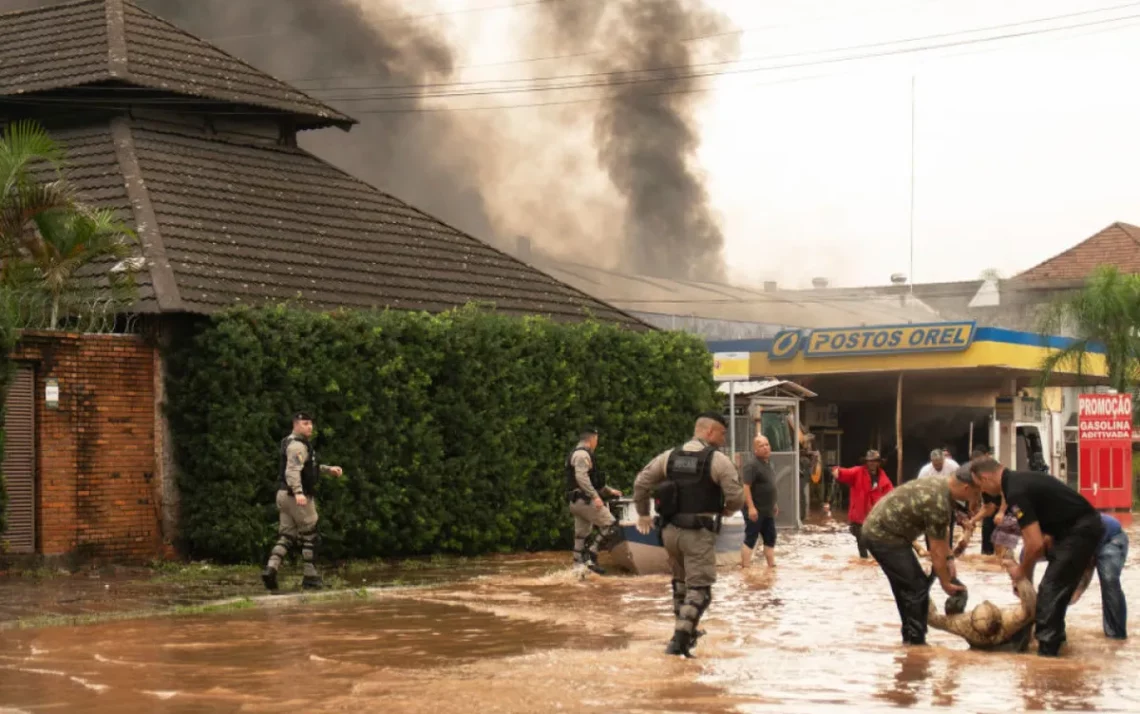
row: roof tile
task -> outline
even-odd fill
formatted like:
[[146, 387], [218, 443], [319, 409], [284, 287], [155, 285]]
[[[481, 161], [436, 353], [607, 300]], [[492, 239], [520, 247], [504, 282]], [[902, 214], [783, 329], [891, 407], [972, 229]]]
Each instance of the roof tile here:
[[[351, 125], [355, 120], [125, 0], [80, 0], [76, 2], [2, 15], [0, 30], [0, 96], [26, 95], [55, 90], [69, 90], [116, 81], [139, 87], [190, 97], [281, 112], [307, 119], [306, 126]], [[112, 64], [112, 46], [126, 47], [125, 71]], [[122, 6], [121, 23], [107, 9]]]
[[1116, 265], [1123, 273], [1140, 273], [1140, 228], [1129, 224], [1117, 222], [1112, 224], [1079, 244], [1019, 274], [1016, 279], [1020, 281], [1082, 281], [1098, 266], [1104, 264]]

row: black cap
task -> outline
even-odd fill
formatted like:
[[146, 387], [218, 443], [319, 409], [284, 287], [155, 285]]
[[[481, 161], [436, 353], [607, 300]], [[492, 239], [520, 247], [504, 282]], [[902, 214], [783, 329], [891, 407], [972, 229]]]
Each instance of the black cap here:
[[698, 417], [698, 419], [707, 419], [715, 421], [726, 428], [728, 425], [726, 419], [722, 413], [713, 411], [702, 412]]
[[596, 435], [599, 433], [597, 428], [590, 426], [586, 426], [579, 431], [583, 435]]
[[313, 419], [310, 412], [301, 410], [294, 413], [293, 417], [293, 421], [313, 421]]

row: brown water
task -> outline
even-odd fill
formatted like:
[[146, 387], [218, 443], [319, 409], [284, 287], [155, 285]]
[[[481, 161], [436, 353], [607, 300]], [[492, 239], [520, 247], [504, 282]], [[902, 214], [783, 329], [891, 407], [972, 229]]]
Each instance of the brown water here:
[[[672, 626], [666, 576], [592, 578], [580, 583], [564, 566], [567, 553], [494, 560], [496, 567], [475, 566], [482, 574], [458, 583], [389, 591], [374, 600], [252, 610], [195, 618], [151, 619], [80, 627], [0, 632], [0, 712], [432, 712], [795, 712], [866, 712], [898, 709], [1013, 712], [1027, 710], [1135, 711], [1140, 700], [1140, 644], [1108, 642], [1101, 632], [1097, 582], [1069, 614], [1069, 644], [1061, 660], [1041, 660], [1034, 656], [971, 652], [954, 636], [932, 630], [929, 648], [904, 649], [899, 643], [897, 614], [885, 579], [874, 565], [854, 558], [853, 540], [837, 523], [780, 536], [778, 572], [722, 570], [697, 660], [683, 661], [660, 654]], [[975, 603], [988, 598], [1001, 605], [1013, 603], [1006, 574], [981, 556], [966, 556], [959, 569]], [[1124, 574], [1126, 594], [1140, 593], [1140, 563], [1133, 553]]]

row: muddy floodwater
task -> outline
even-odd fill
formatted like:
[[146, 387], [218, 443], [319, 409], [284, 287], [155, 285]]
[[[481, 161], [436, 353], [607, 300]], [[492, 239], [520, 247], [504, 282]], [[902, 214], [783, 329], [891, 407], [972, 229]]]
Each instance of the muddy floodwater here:
[[[672, 631], [667, 576], [574, 578], [566, 566], [568, 553], [518, 556], [465, 575], [461, 580], [388, 590], [365, 600], [250, 609], [222, 614], [0, 632], [0, 713], [23, 712], [428, 712], [432, 714], [490, 712], [862, 712], [906, 709], [1005, 713], [1029, 710], [1136, 712], [1140, 706], [1140, 648], [1135, 639], [1120, 644], [1102, 637], [1098, 582], [1069, 613], [1067, 647], [1062, 658], [971, 652], [957, 637], [931, 630], [929, 647], [905, 649], [900, 645], [898, 616], [885, 579], [871, 561], [860, 561], [843, 524], [828, 522], [781, 534], [778, 570], [722, 568], [696, 660], [667, 659], [661, 652]], [[959, 566], [973, 605], [987, 598], [1002, 606], [1014, 602], [1007, 576], [986, 558], [967, 554]], [[1124, 572], [1124, 590], [1132, 601], [1129, 629], [1140, 638], [1140, 560], [1134, 548]], [[1128, 529], [1135, 544], [1140, 528]]]

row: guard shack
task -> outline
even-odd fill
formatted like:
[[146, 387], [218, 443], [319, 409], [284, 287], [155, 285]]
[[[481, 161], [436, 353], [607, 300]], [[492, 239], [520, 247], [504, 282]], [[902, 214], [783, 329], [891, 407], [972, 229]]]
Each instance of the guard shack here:
[[731, 425], [729, 451], [739, 468], [744, 457], [751, 452], [753, 438], [759, 434], [766, 436], [772, 448], [770, 461], [776, 474], [778, 515], [776, 520], [779, 527], [798, 528], [802, 525], [802, 514], [807, 505], [806, 494], [808, 479], [802, 478], [800, 466], [800, 443], [803, 433], [801, 422], [802, 401], [816, 397], [815, 393], [792, 381], [774, 379], [761, 381], [728, 382], [719, 386], [720, 393], [727, 397], [731, 394], [731, 400], [726, 400], [725, 414]]
[[[749, 379], [763, 382], [777, 375], [817, 395], [808, 416], [824, 415], [828, 423], [806, 425], [832, 435], [819, 446], [830, 464], [854, 465], [869, 448], [882, 453], [887, 474], [897, 483], [913, 478], [935, 448], [949, 447], [955, 460], [963, 461], [975, 446], [989, 446], [1002, 462], [1016, 468], [1043, 468], [1064, 479], [1066, 470], [1060, 387], [1079, 385], [1075, 369], [1057, 371], [1042, 399], [1038, 389], [1043, 358], [1069, 344], [1069, 339], [988, 327], [978, 327], [973, 321], [779, 331], [773, 338], [709, 342], [714, 353], [735, 353], [737, 366], [746, 361]], [[1105, 374], [1103, 355], [1094, 352], [1085, 364], [1083, 381], [1094, 383]]]

